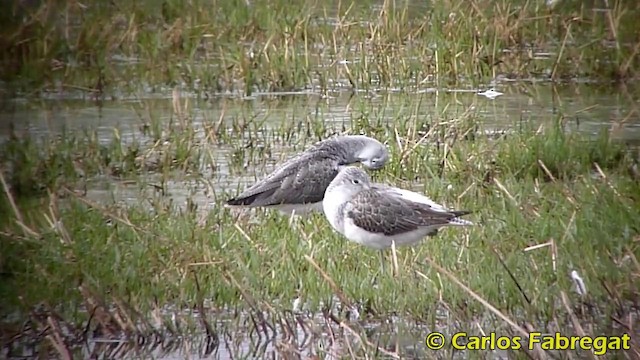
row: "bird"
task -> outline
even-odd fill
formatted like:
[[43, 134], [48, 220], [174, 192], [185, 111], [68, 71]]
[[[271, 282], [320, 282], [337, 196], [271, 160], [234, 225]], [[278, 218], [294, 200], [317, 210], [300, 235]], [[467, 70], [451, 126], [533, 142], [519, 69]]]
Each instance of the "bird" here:
[[322, 204], [324, 214], [333, 229], [351, 241], [380, 251], [381, 265], [384, 266], [382, 250], [397, 246], [414, 245], [427, 236], [435, 236], [440, 228], [447, 226], [468, 226], [474, 223], [459, 217], [472, 213], [466, 210], [450, 210], [419, 193], [378, 183], [372, 183], [370, 177], [363, 169], [353, 166], [345, 166], [332, 181], [326, 191]]
[[390, 157], [387, 147], [376, 139], [362, 135], [343, 135], [326, 139], [316, 143], [307, 150], [289, 159], [271, 173], [245, 190], [237, 196], [226, 201], [225, 206], [233, 208], [241, 207], [250, 208], [261, 207], [278, 209], [283, 214], [305, 215], [315, 211], [322, 212], [322, 202], [326, 189], [342, 168], [348, 165], [359, 163], [372, 170], [378, 170], [385, 166]]
[[490, 89], [482, 91], [478, 90], [477, 95], [485, 96], [486, 97], [492, 100], [499, 96], [505, 94], [498, 91], [497, 92], [494, 88], [490, 88]]

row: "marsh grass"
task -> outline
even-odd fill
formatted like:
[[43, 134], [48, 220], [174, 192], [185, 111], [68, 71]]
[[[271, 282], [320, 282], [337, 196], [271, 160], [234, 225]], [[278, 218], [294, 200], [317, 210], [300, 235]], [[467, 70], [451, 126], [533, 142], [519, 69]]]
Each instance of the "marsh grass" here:
[[[444, 113], [441, 121], [413, 116], [413, 105], [395, 116], [410, 121], [378, 122], [383, 114], [353, 115], [352, 130], [387, 139], [394, 161], [373, 176], [378, 180], [423, 192], [451, 207], [475, 211], [471, 218], [478, 226], [465, 230], [450, 229], [414, 248], [397, 249], [398, 276], [380, 272], [377, 252], [348, 242], [332, 231], [321, 214], [305, 219], [290, 219], [268, 211], [234, 212], [220, 206], [231, 191], [218, 189], [202, 166], [216, 167], [211, 152], [221, 140], [235, 148], [240, 159], [233, 171], [240, 173], [249, 164], [262, 167], [270, 156], [271, 141], [292, 142], [293, 153], [327, 130], [324, 126], [309, 140], [286, 125], [267, 133], [254, 124], [242, 128], [242, 135], [217, 137], [206, 125], [202, 132], [188, 125], [189, 107], [177, 96], [174, 100], [175, 121], [165, 127], [151, 124], [162, 137], [137, 135], [134, 141], [125, 142], [116, 129], [110, 143], [98, 142], [95, 134], [88, 132], [38, 139], [16, 134], [1, 147], [5, 183], [0, 204], [3, 214], [0, 270], [4, 315], [12, 313], [40, 324], [31, 310], [40, 304], [70, 324], [92, 323], [105, 336], [114, 336], [114, 328], [130, 334], [150, 327], [128, 325], [116, 315], [124, 313], [135, 325], [166, 306], [201, 309], [218, 315], [227, 308], [267, 317], [267, 324], [290, 310], [295, 297], [312, 313], [325, 311], [343, 322], [345, 313], [335, 313], [337, 304], [359, 306], [361, 318], [376, 321], [395, 315], [433, 329], [439, 321], [436, 315], [444, 308], [448, 313], [451, 329], [469, 330], [470, 324], [517, 334], [517, 330], [486, 310], [489, 303], [521, 327], [529, 326], [541, 331], [573, 333], [569, 316], [576, 316], [590, 334], [621, 333], [638, 325], [628, 321], [638, 297], [640, 229], [636, 220], [640, 215], [640, 184], [628, 171], [639, 160], [622, 144], [611, 141], [605, 131], [595, 140], [552, 123], [538, 128], [522, 128], [496, 137], [483, 135], [472, 111], [456, 115]], [[120, 180], [136, 182], [142, 191], [158, 179], [157, 191], [141, 193], [136, 203], [95, 203], [85, 196], [86, 181], [104, 175]], [[192, 194], [186, 205], [174, 203], [168, 182], [190, 172], [191, 178], [211, 189], [215, 202], [205, 209], [198, 208]], [[589, 293], [577, 295], [569, 275], [574, 269], [585, 281]], [[486, 304], [478, 301], [449, 277], [457, 279]], [[51, 342], [58, 353], [67, 350], [60, 341]], [[355, 334], [364, 334], [352, 320]], [[371, 343], [366, 351], [377, 351]]]
[[345, 89], [374, 90], [382, 88], [409, 89], [428, 87], [479, 86], [499, 76], [518, 79], [564, 81], [578, 78], [602, 81], [623, 81], [637, 78], [639, 44], [635, 23], [638, 11], [634, 1], [585, 2], [563, 1], [551, 9], [538, 1], [449, 0], [436, 2], [428, 6], [405, 1], [324, 2], [310, 1], [216, 1], [195, 0], [187, 2], [166, 0], [160, 5], [151, 1], [131, 3], [124, 1], [88, 5], [72, 2], [43, 1], [36, 5], [17, 2], [4, 15], [0, 47], [1, 77], [7, 81], [8, 90], [29, 95], [52, 91], [83, 92], [93, 98], [116, 97], [143, 89], [160, 92], [179, 84], [206, 96], [229, 92], [250, 95], [256, 92], [280, 92], [310, 89], [324, 93]]
[[[635, 79], [638, 66], [637, 13], [635, 2], [611, 1], [609, 9], [598, 3], [562, 2], [552, 9], [530, 1], [438, 1], [430, 8], [417, 8], [407, 2], [339, 2], [217, 1], [113, 2], [88, 6], [75, 2], [45, 1], [35, 9], [15, 9], [2, 28], [1, 76], [12, 91], [25, 94], [78, 90], [99, 97], [138, 93], [139, 132], [116, 128], [107, 142], [91, 130], [41, 138], [15, 132], [0, 148], [1, 190], [0, 295], [3, 322], [3, 342], [10, 343], [31, 328], [36, 343], [64, 358], [91, 336], [113, 339], [175, 335], [207, 333], [207, 348], [238, 336], [238, 328], [269, 338], [270, 333], [287, 333], [286, 321], [301, 321], [291, 302], [297, 297], [309, 313], [305, 323], [318, 327], [316, 313], [367, 345], [354, 351], [360, 356], [398, 355], [368, 337], [367, 327], [397, 320], [422, 326], [412, 331], [421, 333], [446, 324], [445, 332], [466, 331], [521, 333], [522, 329], [561, 333], [618, 334], [637, 328], [640, 191], [637, 153], [611, 139], [606, 130], [594, 137], [569, 131], [563, 113], [534, 128], [526, 123], [506, 132], [487, 135], [473, 105], [457, 114], [436, 105], [436, 115], [422, 115], [420, 102], [406, 96], [391, 107], [386, 99], [358, 106], [341, 128], [325, 121], [323, 112], [294, 111], [276, 127], [265, 124], [282, 107], [296, 106], [276, 97], [266, 113], [228, 108], [216, 95], [229, 92], [251, 96], [258, 92], [279, 92], [309, 89], [328, 95], [345, 89], [372, 97], [381, 88], [398, 90], [483, 84], [498, 76], [555, 81], [585, 78], [603, 81]], [[268, 211], [230, 211], [221, 206], [223, 200], [240, 190], [240, 185], [225, 189], [218, 185], [220, 165], [229, 177], [265, 173], [285, 155], [301, 150], [315, 141], [344, 130], [385, 139], [394, 159], [374, 179], [423, 192], [451, 207], [472, 210], [476, 228], [446, 230], [415, 248], [402, 248], [397, 251], [398, 276], [380, 272], [377, 252], [349, 243], [333, 232], [320, 214], [306, 219], [290, 219]], [[95, 203], [86, 195], [98, 178], [139, 187], [134, 202]], [[195, 128], [191, 99], [180, 95], [179, 89], [201, 95], [223, 109], [218, 120], [202, 115], [201, 127]], [[172, 113], [167, 121], [141, 93], [148, 91], [173, 91]], [[584, 297], [576, 293], [570, 274], [575, 269], [589, 290]], [[182, 182], [189, 193], [184, 204], [176, 202], [171, 184]], [[232, 318], [231, 335], [222, 335], [222, 319]], [[200, 207], [202, 192], [212, 200], [207, 208]], [[279, 348], [278, 354], [296, 356], [295, 351]], [[201, 316], [178, 316], [187, 309]]]

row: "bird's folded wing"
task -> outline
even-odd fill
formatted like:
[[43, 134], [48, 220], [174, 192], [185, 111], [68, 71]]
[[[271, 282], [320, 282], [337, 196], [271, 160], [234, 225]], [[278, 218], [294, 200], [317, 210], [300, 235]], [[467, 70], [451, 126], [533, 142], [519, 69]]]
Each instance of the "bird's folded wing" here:
[[323, 199], [325, 190], [339, 171], [336, 160], [321, 153], [313, 153], [297, 157], [290, 160], [279, 169], [246, 190], [235, 198], [228, 201], [228, 205], [266, 206], [284, 204], [298, 204], [319, 202]]
[[351, 200], [345, 210], [346, 214], [356, 226], [370, 232], [392, 236], [416, 230], [421, 227], [428, 226], [446, 225], [457, 214], [434, 209], [428, 204], [414, 202], [379, 189], [373, 188], [368, 190], [363, 190]]

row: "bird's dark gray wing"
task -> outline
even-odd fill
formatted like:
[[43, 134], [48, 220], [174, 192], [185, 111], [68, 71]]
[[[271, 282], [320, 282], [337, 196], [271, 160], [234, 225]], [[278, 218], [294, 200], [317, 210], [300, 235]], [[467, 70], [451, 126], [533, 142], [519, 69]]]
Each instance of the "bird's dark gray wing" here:
[[284, 204], [300, 204], [320, 202], [323, 198], [326, 188], [339, 172], [338, 161], [333, 157], [323, 152], [312, 152], [302, 154], [288, 161], [280, 168], [246, 190], [238, 196], [227, 201], [228, 205], [266, 206]]
[[400, 197], [391, 196], [374, 188], [360, 191], [351, 201], [347, 211], [347, 216], [353, 221], [355, 225], [369, 232], [392, 236], [412, 231], [424, 226], [440, 226], [448, 224], [450, 219], [470, 213], [465, 211], [454, 211], [446, 212], [433, 210], [431, 206], [406, 200]]

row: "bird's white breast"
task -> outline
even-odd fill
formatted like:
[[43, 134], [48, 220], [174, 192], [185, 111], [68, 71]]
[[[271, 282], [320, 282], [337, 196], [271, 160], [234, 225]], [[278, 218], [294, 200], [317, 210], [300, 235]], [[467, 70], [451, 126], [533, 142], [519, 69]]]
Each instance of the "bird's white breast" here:
[[357, 226], [350, 218], [346, 218], [344, 224], [344, 236], [350, 240], [356, 243], [380, 250], [391, 247], [393, 241], [395, 241], [395, 245], [398, 246], [412, 245], [423, 239], [426, 235], [439, 227], [440, 226], [430, 227], [421, 227], [415, 230], [392, 236], [387, 236], [381, 233], [376, 233], [370, 232]]
[[271, 208], [276, 209], [285, 215], [290, 216], [292, 213], [296, 215], [303, 216], [309, 215], [311, 212], [318, 211], [322, 211], [322, 205], [321, 201], [316, 203], [294, 204], [284, 204], [268, 206]]
[[344, 218], [344, 214], [341, 213], [341, 209], [343, 204], [350, 200], [350, 196], [341, 190], [340, 187], [337, 187], [328, 189], [325, 193], [322, 203], [323, 210], [327, 219], [331, 225], [334, 229], [344, 235], [344, 226], [341, 226], [340, 218]]

